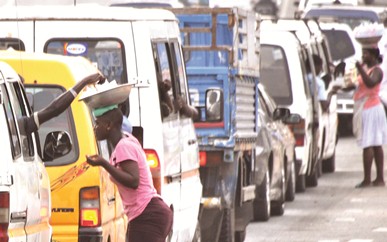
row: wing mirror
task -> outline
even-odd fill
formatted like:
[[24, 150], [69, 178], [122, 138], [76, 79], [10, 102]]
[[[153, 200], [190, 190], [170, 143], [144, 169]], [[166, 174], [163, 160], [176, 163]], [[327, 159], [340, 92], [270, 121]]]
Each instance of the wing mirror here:
[[62, 157], [68, 154], [72, 149], [72, 144], [70, 136], [67, 132], [63, 131], [55, 131], [47, 134], [45, 141], [43, 152], [44, 161], [51, 161], [57, 158]]
[[273, 113], [273, 118], [274, 120], [278, 120], [280, 119], [282, 120], [286, 118], [290, 115], [290, 110], [288, 108], [284, 108], [280, 107], [281, 108], [276, 108]]
[[206, 92], [206, 99], [205, 107], [206, 117], [206, 121], [222, 121], [223, 119], [223, 108], [224, 104], [223, 97], [223, 91], [219, 89], [208, 89]]

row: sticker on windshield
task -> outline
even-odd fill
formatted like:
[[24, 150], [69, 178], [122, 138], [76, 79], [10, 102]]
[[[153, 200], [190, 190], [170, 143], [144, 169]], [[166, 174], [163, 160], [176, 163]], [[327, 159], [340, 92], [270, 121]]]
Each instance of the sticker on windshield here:
[[76, 43], [66, 42], [64, 45], [64, 55], [71, 56], [87, 56], [87, 52], [88, 48], [87, 43]]

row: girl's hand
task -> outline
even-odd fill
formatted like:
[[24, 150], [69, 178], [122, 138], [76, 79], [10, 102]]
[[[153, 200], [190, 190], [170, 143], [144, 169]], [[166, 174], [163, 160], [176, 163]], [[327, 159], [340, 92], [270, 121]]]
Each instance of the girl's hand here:
[[86, 162], [92, 166], [103, 166], [104, 163], [107, 162], [105, 159], [98, 155], [90, 155], [92, 156], [86, 155]]

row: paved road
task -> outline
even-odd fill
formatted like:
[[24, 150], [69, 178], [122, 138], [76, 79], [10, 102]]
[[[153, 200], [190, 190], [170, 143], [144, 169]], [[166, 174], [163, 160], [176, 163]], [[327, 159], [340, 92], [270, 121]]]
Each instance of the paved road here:
[[[337, 147], [336, 156], [336, 169], [335, 173], [324, 174], [320, 177], [318, 186], [314, 188], [307, 188], [306, 193], [297, 193], [295, 201], [286, 204], [285, 213], [282, 217], [271, 217], [268, 222], [255, 222], [250, 224], [247, 229], [247, 234], [245, 242], [330, 242], [387, 242], [387, 187], [373, 187], [355, 190], [354, 186], [362, 180], [362, 150], [356, 146], [354, 137], [340, 137]], [[387, 145], [385, 149], [385, 161], [387, 161]], [[375, 176], [375, 170], [373, 170], [373, 179]], [[387, 180], [387, 171], [385, 176]]]

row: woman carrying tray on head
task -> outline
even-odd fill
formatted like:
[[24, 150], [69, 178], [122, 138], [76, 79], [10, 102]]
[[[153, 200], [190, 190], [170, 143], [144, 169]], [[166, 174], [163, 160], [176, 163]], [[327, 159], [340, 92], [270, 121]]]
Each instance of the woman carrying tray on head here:
[[122, 132], [122, 113], [118, 106], [129, 94], [130, 89], [127, 93], [122, 95], [123, 99], [118, 101], [120, 95], [116, 95], [112, 94], [111, 97], [117, 97], [117, 104], [98, 104], [97, 107], [92, 107], [94, 116], [96, 119], [94, 130], [97, 140], [107, 140], [114, 149], [109, 161], [97, 155], [86, 156], [88, 163], [93, 166], [102, 166], [110, 175], [111, 180], [117, 185], [129, 222], [126, 236], [126, 240], [132, 242], [141, 242], [145, 241], [160, 242], [165, 242], [166, 238], [171, 231], [173, 219], [173, 212], [169, 207], [157, 193], [153, 185], [152, 177], [146, 157], [141, 145], [135, 137], [131, 133]]
[[[356, 38], [362, 45], [362, 57], [363, 63], [356, 62], [356, 66], [358, 73], [358, 84], [347, 88], [356, 88], [354, 95], [355, 106], [353, 116], [353, 130], [358, 144], [363, 150], [363, 166], [364, 176], [363, 181], [356, 185], [357, 188], [366, 187], [371, 185], [376, 186], [385, 186], [384, 177], [384, 154], [382, 145], [387, 144], [387, 122], [384, 109], [379, 97], [380, 84], [383, 77], [383, 70], [379, 67], [380, 61], [380, 53], [377, 44], [380, 39], [375, 31], [375, 24], [368, 26], [363, 26], [358, 31], [354, 30]], [[376, 168], [376, 179], [371, 182], [371, 169], [373, 160], [375, 160]], [[367, 30], [370, 33], [367, 37]]]

